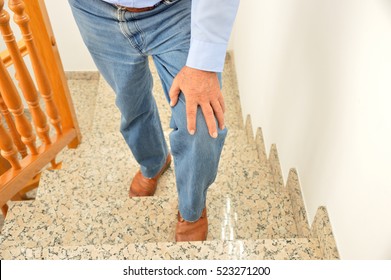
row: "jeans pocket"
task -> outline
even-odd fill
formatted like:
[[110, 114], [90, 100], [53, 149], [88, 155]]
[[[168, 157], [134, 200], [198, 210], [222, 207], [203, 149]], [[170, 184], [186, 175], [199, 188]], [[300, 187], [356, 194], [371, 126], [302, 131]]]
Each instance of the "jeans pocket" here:
[[69, 6], [78, 7], [84, 6], [82, 4], [81, 5], [79, 0], [68, 0], [68, 3], [71, 5]]

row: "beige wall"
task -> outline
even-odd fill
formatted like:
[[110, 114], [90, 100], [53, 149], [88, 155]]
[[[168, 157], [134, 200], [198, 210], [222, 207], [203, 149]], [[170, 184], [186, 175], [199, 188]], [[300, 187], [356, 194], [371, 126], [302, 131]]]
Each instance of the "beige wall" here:
[[59, 1], [55, 0], [47, 0], [45, 1], [57, 42], [64, 67], [66, 71], [97, 71], [96, 66], [95, 66], [89, 53], [82, 40], [71, 12], [68, 1], [64, 0]]
[[325, 205], [328, 209], [341, 256], [345, 259], [391, 259], [391, 60], [391, 2], [387, 0], [291, 0], [242, 0], [237, 22], [233, 46], [244, 115], [251, 114], [254, 127], [262, 127], [267, 146], [277, 142], [285, 180], [290, 167], [297, 167], [299, 172], [309, 218], [311, 223], [318, 206]]

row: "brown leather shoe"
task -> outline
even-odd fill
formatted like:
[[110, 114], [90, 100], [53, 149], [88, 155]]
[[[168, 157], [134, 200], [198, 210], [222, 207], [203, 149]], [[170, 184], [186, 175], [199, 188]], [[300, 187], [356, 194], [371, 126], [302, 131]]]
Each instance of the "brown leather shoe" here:
[[178, 221], [176, 227], [176, 233], [175, 238], [177, 242], [192, 241], [205, 241], [207, 237], [208, 229], [208, 223], [206, 209], [205, 207], [200, 218], [200, 219], [194, 222], [188, 222], [183, 219], [178, 210]]
[[156, 176], [152, 178], [147, 178], [143, 176], [140, 170], [138, 171], [134, 177], [130, 186], [129, 193], [129, 197], [149, 196], [153, 196], [156, 190], [157, 186], [158, 180], [163, 173], [168, 169], [171, 163], [171, 157], [170, 153], [167, 157], [165, 164]]

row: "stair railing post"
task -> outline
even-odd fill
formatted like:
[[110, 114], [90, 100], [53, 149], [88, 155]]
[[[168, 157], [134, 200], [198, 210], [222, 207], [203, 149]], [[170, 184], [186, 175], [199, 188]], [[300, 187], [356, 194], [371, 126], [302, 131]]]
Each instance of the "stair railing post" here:
[[[76, 130], [77, 136], [69, 145], [70, 148], [76, 148], [81, 140], [81, 135], [70, 93], [55, 39], [47, 12], [45, 4], [43, 0], [25, 0], [26, 4], [25, 8], [26, 13], [30, 15], [30, 28], [33, 35], [37, 52], [44, 69], [47, 76], [53, 92], [54, 103], [62, 106], [57, 107], [61, 120], [63, 129], [68, 129], [72, 128]], [[10, 3], [19, 2], [21, 0], [10, 0]]]
[[[6, 44], [13, 62], [16, 72], [16, 77], [19, 83], [19, 85], [30, 110], [33, 121], [35, 125], [38, 136], [40, 137], [45, 144], [51, 144], [51, 140], [49, 134], [49, 127], [47, 123], [46, 116], [42, 110], [39, 103], [39, 97], [32, 79], [20, 53], [20, 51], [9, 23], [10, 19], [9, 13], [3, 8], [4, 0], [0, 0], [0, 28], [4, 41]], [[21, 25], [27, 25], [28, 17], [23, 18], [16, 18]], [[31, 34], [22, 33], [26, 41], [31, 39]]]
[[33, 132], [32, 127], [30, 123], [26, 117], [24, 113], [24, 108], [17, 90], [7, 70], [4, 65], [3, 61], [0, 58], [0, 91], [2, 95], [4, 102], [11, 113], [14, 116], [16, 128], [19, 134], [21, 135], [23, 143], [28, 147], [32, 155], [38, 154], [35, 141], [36, 137]]
[[6, 122], [12, 138], [16, 146], [18, 151], [22, 157], [23, 158], [27, 156], [28, 154], [26, 145], [22, 142], [21, 137], [17, 131], [15, 125], [14, 121], [12, 118], [10, 113], [3, 100], [0, 91], [0, 112], [3, 116]]
[[0, 114], [0, 148], [1, 154], [11, 165], [13, 169], [17, 170], [21, 168], [17, 155], [17, 151], [15, 146], [10, 136], [4, 127], [2, 123], [2, 118]]

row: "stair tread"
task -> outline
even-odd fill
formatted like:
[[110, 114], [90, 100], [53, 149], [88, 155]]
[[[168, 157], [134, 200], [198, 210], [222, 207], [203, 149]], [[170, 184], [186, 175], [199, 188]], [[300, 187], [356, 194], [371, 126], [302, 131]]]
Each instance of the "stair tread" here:
[[[11, 205], [0, 239], [2, 248], [11, 248], [15, 246], [38, 247], [61, 245], [115, 244], [122, 241], [130, 243], [141, 242], [173, 241], [177, 209], [177, 197], [147, 197], [130, 199], [126, 197], [116, 198], [109, 195], [92, 197], [89, 192], [70, 199], [57, 199], [53, 197], [44, 201], [16, 202]], [[232, 195], [211, 192], [208, 197], [209, 240], [218, 239], [252, 239], [297, 237], [297, 232], [292, 213], [289, 197], [287, 193], [278, 193], [262, 192], [246, 195], [239, 193]]]
[[[56, 195], [56, 196], [73, 195], [82, 188], [105, 189], [110, 189], [115, 192], [120, 196], [126, 195], [127, 190], [133, 176], [139, 168], [137, 163], [123, 142], [115, 133], [107, 135], [98, 142], [91, 145], [87, 143], [80, 150], [72, 151], [71, 149], [58, 158], [63, 159], [63, 170], [55, 171], [45, 171], [42, 175], [40, 186], [38, 189], [37, 199], [44, 199], [49, 196]], [[268, 185], [271, 177], [266, 166], [261, 166], [254, 147], [247, 144], [239, 145], [235, 145], [237, 139], [242, 138], [241, 131], [233, 130], [229, 135], [221, 157], [219, 168], [219, 172], [214, 185], [223, 185], [227, 186], [226, 182], [237, 181], [246, 184], [257, 184], [263, 187]], [[176, 194], [175, 178], [174, 173], [174, 163], [159, 182], [159, 187], [156, 194], [158, 196], [171, 196]], [[119, 142], [117, 147], [107, 148], [112, 147], [116, 140]], [[78, 155], [82, 157], [77, 159]]]
[[69, 260], [74, 259], [81, 259], [146, 260], [150, 259], [157, 260], [227, 260], [231, 259], [238, 260], [318, 260], [322, 259], [321, 253], [318, 240], [311, 238], [292, 238], [290, 239], [266, 239], [225, 241], [217, 240], [201, 242], [183, 242], [179, 243], [171, 242], [143, 243], [134, 243], [130, 244], [124, 243], [113, 245], [56, 246], [31, 248], [19, 247], [0, 251], [0, 259], [65, 259]]
[[[119, 131], [113, 129], [112, 131], [106, 132], [94, 131], [84, 135], [82, 143], [76, 150], [72, 149], [65, 149], [62, 153], [62, 157], [67, 157], [72, 160], [80, 158], [93, 157], [106, 157], [110, 155], [121, 157], [132, 157], [128, 147], [122, 137]], [[252, 160], [258, 160], [255, 146], [248, 143], [243, 130], [235, 129], [229, 129], [223, 150], [226, 154], [229, 151], [233, 153], [246, 153], [246, 157]], [[165, 136], [168, 146], [170, 146], [170, 142], [168, 141], [170, 130], [165, 132]]]
[[83, 133], [91, 130], [93, 123], [95, 109], [97, 104], [96, 101], [98, 92], [99, 79], [92, 79], [82, 80], [78, 80], [67, 80], [68, 85], [78, 118], [79, 125], [80, 129]]

